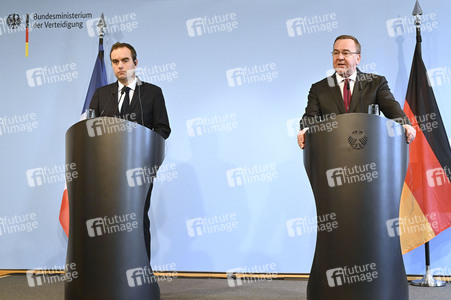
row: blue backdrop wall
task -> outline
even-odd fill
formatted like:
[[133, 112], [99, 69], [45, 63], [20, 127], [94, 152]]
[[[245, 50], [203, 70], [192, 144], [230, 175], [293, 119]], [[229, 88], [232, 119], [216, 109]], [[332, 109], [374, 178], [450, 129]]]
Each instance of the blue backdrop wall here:
[[[156, 266], [172, 265], [178, 271], [224, 271], [239, 267], [274, 266], [272, 273], [306, 273], [310, 271], [316, 238], [314, 201], [296, 138], [299, 118], [303, 114], [310, 85], [330, 74], [332, 67], [331, 49], [334, 38], [342, 33], [356, 35], [362, 44], [361, 70], [385, 75], [398, 101], [403, 105], [415, 42], [412, 12], [414, 1], [348, 1], [339, 5], [336, 1], [284, 0], [238, 0], [216, 1], [209, 0], [119, 1], [5, 1], [0, 8], [1, 74], [0, 179], [0, 269], [47, 268], [64, 265], [67, 241], [58, 219], [64, 183], [65, 131], [79, 119], [97, 53], [98, 41], [96, 24], [103, 11], [107, 24], [105, 38], [106, 60], [109, 83], [115, 80], [108, 58], [110, 46], [117, 41], [129, 42], [137, 48], [139, 62], [137, 72], [142, 80], [154, 83], [163, 89], [173, 132], [167, 142], [167, 155], [154, 188], [150, 215], [152, 219], [152, 264]], [[451, 20], [448, 15], [451, 5], [447, 0], [423, 1], [423, 55], [447, 131], [451, 133], [451, 109], [448, 103], [451, 92]], [[451, 233], [448, 229], [431, 242], [432, 268], [451, 269]], [[424, 273], [424, 253], [421, 247], [403, 256], [408, 274]], [[25, 57], [25, 15], [30, 14], [29, 56]], [[15, 29], [7, 25], [10, 14], [18, 14], [22, 23]], [[39, 180], [28, 175], [38, 168], [45, 170], [47, 179]]]

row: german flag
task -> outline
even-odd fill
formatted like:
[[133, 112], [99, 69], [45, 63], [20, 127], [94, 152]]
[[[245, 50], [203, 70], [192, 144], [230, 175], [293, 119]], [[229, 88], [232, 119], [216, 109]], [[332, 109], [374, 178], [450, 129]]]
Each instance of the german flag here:
[[408, 252], [432, 239], [444, 230], [451, 226], [451, 151], [449, 142], [439, 110], [427, 73], [421, 54], [421, 36], [418, 34], [407, 91], [404, 110], [416, 132], [416, 138], [410, 145], [408, 169], [405, 180], [401, 198], [399, 227], [400, 231], [401, 245], [403, 254]]

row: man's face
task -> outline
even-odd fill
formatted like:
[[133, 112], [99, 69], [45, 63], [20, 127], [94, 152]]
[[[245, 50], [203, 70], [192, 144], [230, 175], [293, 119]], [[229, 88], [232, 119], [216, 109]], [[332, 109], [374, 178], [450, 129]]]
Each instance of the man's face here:
[[135, 77], [135, 69], [137, 65], [137, 59], [136, 62], [133, 61], [131, 51], [126, 47], [122, 47], [116, 49], [111, 52], [111, 61], [114, 73], [117, 78], [122, 84], [126, 85], [132, 81]]
[[342, 52], [357, 52], [357, 49], [355, 43], [352, 39], [339, 39], [334, 43], [333, 51], [337, 51], [341, 52], [337, 55], [333, 55], [333, 66], [336, 72], [342, 76], [347, 77], [353, 74], [356, 70], [356, 66], [359, 64], [361, 56], [360, 54], [352, 54], [347, 57], [342, 54]]

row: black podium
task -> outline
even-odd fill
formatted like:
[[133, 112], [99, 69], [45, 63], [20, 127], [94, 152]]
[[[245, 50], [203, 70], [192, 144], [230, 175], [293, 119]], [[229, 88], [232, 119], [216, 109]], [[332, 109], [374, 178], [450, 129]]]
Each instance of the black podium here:
[[319, 225], [332, 217], [336, 222], [336, 228], [330, 231], [318, 230], [315, 253], [307, 289], [307, 298], [311, 300], [361, 300], [408, 300], [408, 284], [401, 253], [398, 225], [400, 199], [408, 162], [408, 148], [402, 126], [381, 116], [364, 114], [343, 114], [312, 125], [306, 135], [304, 154], [304, 163], [314, 194]]
[[117, 118], [101, 117], [76, 123], [66, 132], [66, 164], [74, 164], [79, 176], [67, 182], [70, 212], [69, 238], [66, 261], [67, 266], [73, 266], [73, 270], [65, 270], [67, 272], [76, 270], [77, 277], [65, 282], [65, 299], [159, 299], [159, 287], [150, 265], [145, 246], [143, 230], [143, 219], [145, 199], [152, 179], [164, 158], [164, 139], [153, 131], [138, 124]]

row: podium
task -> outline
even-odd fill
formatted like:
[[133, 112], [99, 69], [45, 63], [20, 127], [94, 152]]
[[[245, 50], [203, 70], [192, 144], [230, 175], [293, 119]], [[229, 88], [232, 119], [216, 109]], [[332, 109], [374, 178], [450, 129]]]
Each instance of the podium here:
[[70, 213], [69, 237], [66, 261], [66, 274], [73, 271], [73, 278], [65, 282], [65, 299], [159, 299], [159, 287], [151, 268], [144, 241], [143, 226], [144, 207], [147, 193], [158, 168], [164, 159], [165, 142], [163, 138], [151, 130], [136, 123], [116, 118], [102, 117], [78, 122], [66, 132], [66, 165], [71, 164], [77, 170], [77, 177], [67, 181]]
[[[408, 300], [408, 284], [402, 257], [399, 235], [399, 207], [401, 194], [408, 163], [408, 146], [405, 139], [404, 128], [400, 125], [381, 116], [357, 113], [338, 115], [312, 125], [305, 135], [304, 163], [315, 198], [317, 213], [318, 229], [315, 253], [307, 288], [307, 299], [312, 300], [356, 300], [360, 299], [371, 300]], [[320, 230], [328, 224], [334, 224], [331, 230]]]

